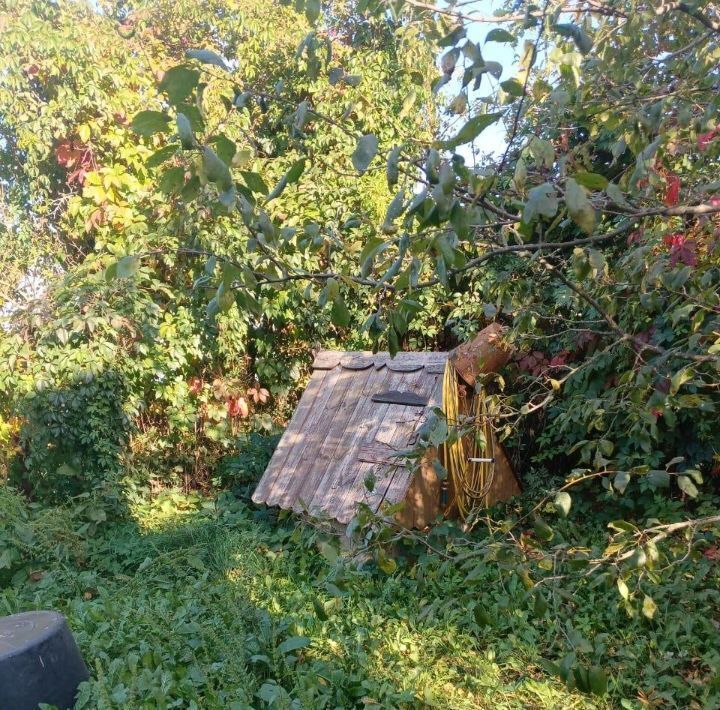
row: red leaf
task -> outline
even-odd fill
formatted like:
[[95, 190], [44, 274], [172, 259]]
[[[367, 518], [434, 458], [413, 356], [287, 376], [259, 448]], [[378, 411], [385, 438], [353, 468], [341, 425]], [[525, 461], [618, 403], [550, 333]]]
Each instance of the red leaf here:
[[677, 175], [670, 173], [666, 177], [667, 188], [664, 200], [665, 205], [671, 207], [678, 204], [681, 184], [680, 179]]
[[697, 138], [697, 142], [699, 150], [704, 152], [710, 145], [710, 144], [718, 134], [718, 129], [716, 128], [704, 134], [699, 134]]
[[239, 399], [231, 397], [226, 400], [226, 406], [229, 416], [234, 417], [240, 414], [240, 408]]

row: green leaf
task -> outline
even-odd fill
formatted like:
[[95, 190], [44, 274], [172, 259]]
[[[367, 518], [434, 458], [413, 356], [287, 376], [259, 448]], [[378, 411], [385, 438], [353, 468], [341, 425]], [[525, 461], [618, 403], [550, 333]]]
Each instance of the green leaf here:
[[437, 418], [428, 435], [428, 440], [431, 445], [437, 447], [446, 441], [448, 434], [448, 428], [446, 418]]
[[587, 34], [582, 27], [573, 23], [559, 23], [554, 26], [555, 31], [562, 36], [572, 39], [575, 43], [579, 51], [583, 54], [587, 54], [592, 49], [593, 41]]
[[678, 477], [678, 484], [681, 490], [687, 495], [692, 498], [698, 497], [698, 490], [690, 477], [686, 475], [682, 475]]
[[622, 578], [618, 578], [616, 583], [620, 594], [622, 598], [626, 601], [629, 599], [629, 590], [627, 585]]
[[384, 550], [381, 549], [379, 552], [377, 562], [378, 566], [385, 574], [390, 575], [394, 573], [397, 568], [397, 564], [395, 560], [387, 555]]
[[516, 41], [516, 37], [512, 34], [506, 30], [501, 28], [495, 28], [488, 33], [485, 40], [485, 43], [493, 41], [503, 43], [513, 43]]
[[414, 105], [417, 99], [417, 92], [413, 87], [406, 96], [403, 101], [398, 117], [399, 120], [403, 120], [409, 113]]
[[468, 97], [466, 91], [461, 91], [450, 103], [448, 106], [448, 110], [458, 115], [462, 115], [466, 112], [468, 105]]
[[522, 96], [524, 91], [523, 84], [516, 78], [512, 78], [502, 82], [500, 85], [504, 92], [511, 96], [518, 97]]
[[529, 150], [532, 155], [534, 160], [538, 166], [543, 167], [549, 170], [552, 168], [555, 161], [555, 151], [553, 145], [548, 141], [537, 137], [533, 137], [529, 144]]
[[367, 134], [358, 139], [355, 150], [352, 156], [352, 162], [356, 170], [361, 174], [365, 173], [377, 153], [379, 145], [377, 137], [373, 134]]
[[87, 143], [90, 139], [91, 135], [91, 131], [90, 127], [86, 124], [81, 124], [78, 129], [78, 136], [83, 143]]
[[147, 159], [145, 164], [149, 168], [157, 167], [172, 157], [177, 153], [177, 144], [165, 146], [154, 153]]
[[503, 114], [502, 112], [488, 114], [481, 114], [470, 119], [460, 130], [454, 138], [440, 143], [439, 147], [450, 150], [474, 140], [478, 136], [488, 127], [499, 120]]
[[338, 296], [334, 298], [331, 310], [331, 320], [336, 326], [344, 328], [348, 326], [351, 320], [351, 315], [342, 297]]
[[305, 7], [305, 13], [307, 18], [311, 25], [314, 25], [318, 18], [320, 14], [321, 7], [320, 4], [320, 0], [306, 0]]
[[393, 327], [389, 327], [387, 332], [388, 344], [388, 351], [393, 358], [400, 350], [400, 345], [397, 330]]
[[554, 533], [551, 527], [541, 518], [537, 517], [534, 523], [534, 528], [535, 532], [539, 539], [545, 541], [549, 541], [553, 539]]
[[608, 198], [617, 205], [622, 206], [628, 206], [628, 203], [626, 199], [624, 194], [621, 189], [617, 184], [613, 183], [608, 183], [605, 189]]
[[680, 370], [673, 375], [671, 379], [671, 383], [669, 393], [674, 396], [679, 391], [680, 387], [690, 381], [694, 376], [694, 369], [687, 367]]
[[199, 177], [196, 175], [192, 177], [185, 183], [180, 192], [180, 197], [184, 202], [189, 202], [197, 198], [200, 191], [201, 185]]
[[232, 211], [236, 204], [237, 194], [235, 186], [231, 185], [230, 187], [223, 191], [218, 194], [218, 199], [221, 204], [226, 207], [228, 211]]
[[55, 334], [59, 342], [63, 345], [67, 344], [69, 337], [69, 335], [66, 329], [62, 327], [60, 327], [55, 330]]
[[178, 134], [183, 149], [192, 149], [198, 146], [193, 131], [191, 123], [187, 116], [182, 113], [178, 113], [176, 119]]
[[329, 564], [334, 565], [338, 561], [339, 557], [338, 553], [335, 547], [331, 544], [323, 541], [318, 543], [318, 549], [321, 555], [326, 559]]
[[168, 195], [171, 195], [177, 192], [183, 187], [185, 180], [185, 169], [182, 167], [174, 167], [165, 171], [161, 177], [158, 186], [161, 192]]
[[548, 183], [544, 183], [532, 189], [528, 192], [528, 198], [523, 211], [522, 221], [527, 224], [531, 224], [538, 216], [552, 217], [557, 213], [558, 205], [557, 195], [553, 186]]
[[306, 647], [310, 645], [311, 641], [307, 636], [294, 636], [288, 638], [278, 646], [278, 650], [281, 654], [285, 655]]
[[119, 278], [128, 278], [133, 276], [138, 270], [140, 266], [140, 259], [136, 256], [133, 255], [124, 257], [117, 262], [116, 275]]
[[488, 613], [486, 609], [480, 605], [476, 605], [473, 610], [473, 615], [476, 622], [480, 627], [489, 626], [493, 626], [495, 622], [492, 616]]
[[649, 619], [653, 619], [657, 610], [657, 606], [653, 599], [649, 596], [645, 594], [642, 606], [642, 612], [645, 617]]
[[625, 471], [619, 471], [615, 476], [613, 480], [613, 486], [617, 491], [618, 493], [623, 494], [630, 480], [630, 474]]
[[405, 204], [405, 192], [401, 189], [395, 196], [388, 206], [384, 222], [386, 226], [390, 225], [401, 215], [404, 210]]
[[397, 183], [399, 178], [399, 160], [402, 148], [402, 146], [395, 146], [389, 153], [386, 166], [386, 177], [388, 186], [391, 190]]
[[442, 254], [439, 254], [436, 259], [436, 274], [439, 281], [443, 286], [445, 288], [447, 288], [449, 284], [448, 276], [447, 267], [445, 260]]
[[432, 462], [433, 468], [438, 478], [438, 480], [442, 481], [446, 480], [448, 476], [448, 472], [446, 468], [442, 463], [438, 457], [433, 457]]
[[229, 166], [233, 165], [233, 159], [237, 151], [237, 147], [234, 141], [231, 140], [222, 134], [218, 134], [209, 140], [215, 147], [215, 151], [220, 159]]
[[287, 185], [297, 182], [300, 178], [305, 168], [305, 159], [300, 159], [294, 163], [285, 175], [284, 174], [267, 197], [268, 202], [278, 197], [284, 190]]
[[647, 479], [651, 486], [657, 488], [668, 487], [670, 484], [670, 474], [664, 470], [652, 470], [647, 475]]
[[439, 47], [449, 47], [456, 44], [467, 35], [466, 27], [462, 24], [457, 24], [453, 29], [438, 42]]
[[629, 566], [633, 568], [638, 569], [644, 567], [647, 561], [647, 556], [643, 548], [639, 547], [634, 550], [632, 554], [627, 561]]
[[328, 619], [328, 615], [324, 605], [322, 601], [317, 597], [313, 597], [313, 607], [317, 616], [321, 621], [325, 621]]
[[540, 618], [544, 617], [547, 612], [548, 608], [548, 604], [546, 599], [542, 592], [538, 591], [534, 594], [535, 599], [534, 604], [533, 613], [535, 617]]
[[223, 58], [212, 50], [202, 49], [191, 49], [186, 51], [186, 55], [188, 58], [195, 59], [202, 63], [217, 66], [229, 72], [229, 68]]
[[139, 113], [134, 117], [131, 124], [132, 130], [140, 135], [147, 137], [159, 132], [166, 132], [170, 118], [166, 113], [150, 110], [146, 110]]
[[198, 84], [200, 73], [196, 70], [183, 65], [179, 65], [171, 68], [165, 73], [159, 86], [159, 89], [166, 92], [171, 104], [176, 104], [181, 102], [186, 99]]
[[602, 175], [585, 171], [581, 171], [573, 175], [574, 180], [582, 186], [592, 190], [603, 190], [609, 185], [608, 180]]
[[700, 485], [703, 483], [703, 479], [702, 474], [699, 470], [695, 469], [687, 469], [684, 473], [689, 476], [694, 480], [696, 484]]
[[203, 156], [203, 171], [208, 181], [217, 184], [223, 191], [229, 189], [232, 185], [232, 177], [228, 167], [217, 155], [211, 148], [204, 146], [202, 150]]
[[589, 689], [594, 695], [603, 696], [607, 694], [608, 684], [607, 676], [604, 670], [597, 666], [591, 666], [588, 671], [588, 683]]
[[571, 508], [572, 500], [570, 495], [566, 492], [559, 492], [555, 497], [554, 501], [554, 505], [559, 514], [563, 517], [567, 517]]
[[502, 65], [498, 62], [494, 61], [485, 61], [482, 68], [484, 72], [490, 73], [495, 79], [499, 79], [501, 77], [503, 69]]
[[241, 171], [241, 175], [247, 186], [253, 193], [257, 193], [265, 195], [268, 195], [268, 188], [262, 178], [258, 173], [249, 171]]
[[523, 192], [527, 179], [528, 172], [526, 164], [522, 157], [517, 160], [513, 178], [513, 182], [515, 189], [519, 192]]
[[593, 232], [596, 220], [596, 214], [594, 209], [587, 196], [585, 189], [581, 186], [572, 178], [567, 178], [565, 186], [565, 201], [571, 218], [583, 231], [589, 234]]
[[454, 71], [457, 62], [460, 57], [460, 48], [454, 47], [443, 54], [440, 61], [441, 69], [445, 75], [451, 75]]

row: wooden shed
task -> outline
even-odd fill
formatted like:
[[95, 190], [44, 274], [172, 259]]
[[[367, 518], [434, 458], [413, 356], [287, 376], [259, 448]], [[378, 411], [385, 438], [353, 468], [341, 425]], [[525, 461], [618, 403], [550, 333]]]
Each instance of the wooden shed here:
[[[376, 512], [383, 503], [406, 502], [398, 518], [404, 526], [421, 528], [431, 523], [446, 506], [448, 491], [441, 497], [441, 485], [430, 460], [425, 460], [414, 473], [402, 458], [392, 455], [415, 444], [419, 429], [433, 407], [441, 406], [443, 377], [449, 352], [399, 353], [392, 359], [388, 353], [326, 351], [316, 356], [310, 381], [288, 426], [252, 497], [253, 501], [348, 523], [355, 514], [359, 503], [365, 503]], [[495, 444], [496, 473], [488, 489], [488, 499], [492, 501], [509, 497], [521, 489], [501, 445]], [[365, 485], [370, 478], [375, 485]]]

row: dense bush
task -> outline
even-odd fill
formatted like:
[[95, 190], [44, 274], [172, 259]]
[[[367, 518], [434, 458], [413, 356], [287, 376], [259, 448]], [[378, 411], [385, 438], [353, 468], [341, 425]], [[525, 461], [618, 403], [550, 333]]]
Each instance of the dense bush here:
[[[337, 343], [341, 335], [363, 347], [370, 342], [358, 329], [337, 328], [320, 306], [308, 301], [304, 284], [230, 304], [225, 296], [221, 308], [207, 310], [207, 295], [219, 276], [229, 286], [249, 275], [210, 255], [214, 251], [239, 262], [259, 247], [228, 215], [193, 201], [212, 188], [195, 175], [187, 183], [171, 142], [149, 137], [139, 140], [131, 125], [159, 71], [171, 70], [189, 46], [243, 47], [242, 78], [270, 95], [279, 81], [297, 97], [316, 95], [342, 113], [347, 91], [361, 96], [349, 83], [343, 93], [327, 87], [322, 77], [308, 78], [293, 55], [310, 26], [292, 10], [238, 0], [229, 11], [226, 3], [142, 3], [143, 22], [118, 26], [115, 4], [41, 4], [23, 0], [10, 5], [2, 16], [4, 54], [0, 62], [0, 181], [4, 214], [15, 215], [0, 225], [0, 241], [9, 279], [3, 286], [0, 355], [10, 365], [0, 373], [0, 464], [29, 494], [54, 501], [109, 483], [130, 493], [172, 485], [206, 489], [217, 463], [236, 448], [236, 437], [279, 429], [293, 407], [316, 343]], [[290, 143], [279, 129], [284, 117], [273, 106], [251, 101], [217, 139], [218, 154], [244, 172], [245, 179], [262, 191], [303, 155], [321, 156], [332, 165], [346, 148], [339, 136], [297, 134]], [[405, 42], [414, 57], [400, 57], [388, 28], [361, 24], [335, 60], [349, 74], [370, 68], [363, 79], [362, 97], [378, 97], [382, 104], [364, 110], [365, 120], [389, 136], [419, 122], [411, 115], [399, 120], [388, 106], [399, 104], [413, 82], [397, 69], [415, 60], [432, 62], [432, 54], [414, 39]], [[368, 213], [378, 219], [383, 208], [384, 178], [370, 174], [360, 181], [308, 162], [304, 176], [285, 195], [283, 219], [288, 230], [306, 230], [309, 239], [319, 241], [318, 223]], [[220, 83], [207, 87], [208, 101], [198, 109], [170, 88], [172, 98], [182, 103], [195, 128], [211, 134], [223, 119], [214, 102]], [[309, 248], [294, 254], [297, 268], [317, 268], [325, 259]], [[359, 295], [349, 309], [358, 326], [368, 299]], [[198, 72], [189, 65], [167, 76], [194, 81]], [[235, 476], [227, 466], [213, 480], [231, 483]], [[352, 234], [358, 248], [368, 231], [362, 223]], [[426, 85], [418, 85], [417, 100], [428, 103]], [[338, 6], [337, 24], [353, 22]], [[208, 22], [215, 23], [214, 39], [207, 34]], [[290, 151], [280, 165], [272, 157]], [[396, 86], [399, 96], [387, 94], [387, 86]], [[318, 47], [307, 48], [310, 63]], [[132, 254], [151, 255], [140, 263]], [[430, 135], [428, 120], [419, 130]], [[170, 176], [157, 181], [168, 166]]]

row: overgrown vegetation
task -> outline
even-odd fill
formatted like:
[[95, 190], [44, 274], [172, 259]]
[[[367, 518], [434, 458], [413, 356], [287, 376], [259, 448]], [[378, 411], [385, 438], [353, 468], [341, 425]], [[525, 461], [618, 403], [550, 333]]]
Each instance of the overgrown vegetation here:
[[[453, 525], [438, 526], [425, 541], [441, 552], [429, 553], [425, 545], [404, 540], [397, 570], [389, 577], [372, 558], [360, 565], [338, 554], [337, 540], [309, 527], [256, 510], [241, 499], [225, 495], [216, 502], [169, 491], [134, 510], [132, 518], [91, 535], [72, 509], [30, 507], [20, 495], [1, 487], [3, 560], [12, 559], [0, 596], [2, 612], [51, 607], [66, 613], [94, 677], [81, 689], [79, 708], [262, 707], [312, 707], [565, 708], [606, 707], [607, 701], [597, 695], [568, 691], [555, 672], [569, 672], [571, 683], [600, 693], [607, 684], [612, 705], [632, 708], [652, 706], [713, 707], [719, 699], [717, 632], [720, 572], [717, 547], [690, 555], [668, 569], [651, 589], [659, 611], [652, 621], [617, 604], [613, 581], [584, 577], [559, 587], [543, 586], [543, 605], [511, 561], [488, 564], [483, 558], [466, 554], [446, 559], [455, 550], [468, 551], [466, 535]], [[602, 519], [589, 532], [584, 522], [593, 506], [586, 504], [555, 531], [563, 540], [582, 535], [588, 547], [604, 544]], [[531, 568], [531, 575], [551, 573]]]
[[[494, 19], [483, 15], [483, 3], [438, 6], [413, 0], [272, 3], [268, 0], [96, 2], [5, 1], [0, 7], [0, 250], [0, 358], [0, 588], [7, 612], [48, 605], [66, 612], [94, 672], [79, 707], [478, 707], [713, 707], [720, 704], [718, 537], [720, 317], [720, 182], [720, 15], [715, 3], [509, 1]], [[321, 521], [279, 519], [246, 503], [304, 383], [313, 348], [448, 349], [492, 320], [503, 324], [516, 356], [501, 374], [478, 383], [526, 488], [523, 499], [471, 514], [464, 529], [446, 520], [422, 534], [396, 529], [391, 510], [360, 510], [350, 529], [353, 546], [343, 555]], [[458, 426], [438, 411], [411, 455], [455, 436]], [[504, 126], [505, 141], [494, 155], [481, 155], [475, 141], [492, 126]], [[495, 61], [501, 46], [515, 54], [512, 66]]]

